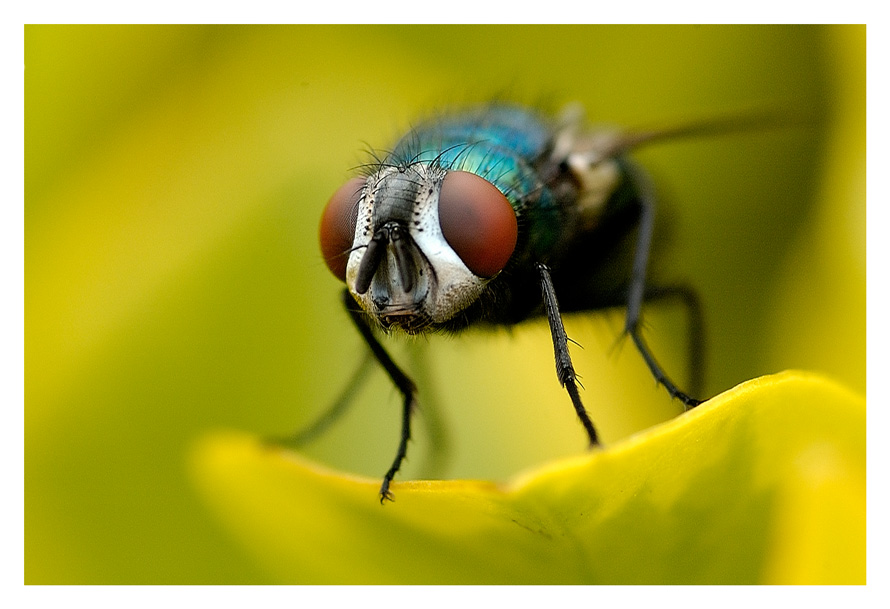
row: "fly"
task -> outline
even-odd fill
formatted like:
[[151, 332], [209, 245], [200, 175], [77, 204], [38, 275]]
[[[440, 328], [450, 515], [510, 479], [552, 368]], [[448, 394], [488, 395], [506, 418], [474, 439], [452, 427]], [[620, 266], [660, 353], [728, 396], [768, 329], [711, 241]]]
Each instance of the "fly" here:
[[329, 268], [344, 284], [342, 303], [370, 351], [403, 396], [400, 443], [380, 489], [380, 502], [394, 498], [389, 488], [405, 457], [417, 391], [413, 382], [391, 358], [376, 334], [397, 331], [413, 334], [440, 331], [459, 332], [472, 326], [511, 326], [533, 318], [546, 317], [550, 326], [559, 383], [567, 392], [592, 447], [600, 444], [596, 430], [583, 404], [561, 314], [626, 307], [625, 329], [656, 380], [688, 410], [701, 402], [682, 390], [664, 372], [641, 334], [642, 304], [658, 298], [681, 297], [693, 316], [693, 355], [699, 352], [700, 314], [696, 294], [684, 286], [655, 286], [647, 283], [646, 272], [653, 235], [655, 202], [647, 177], [625, 156], [631, 149], [651, 139], [739, 128], [744, 121], [733, 120], [727, 127], [711, 122], [669, 131], [629, 134], [613, 131], [584, 131], [579, 112], [569, 112], [559, 121], [519, 106], [495, 104], [425, 122], [401, 139], [391, 152], [337, 190], [326, 205], [320, 224], [320, 249]]

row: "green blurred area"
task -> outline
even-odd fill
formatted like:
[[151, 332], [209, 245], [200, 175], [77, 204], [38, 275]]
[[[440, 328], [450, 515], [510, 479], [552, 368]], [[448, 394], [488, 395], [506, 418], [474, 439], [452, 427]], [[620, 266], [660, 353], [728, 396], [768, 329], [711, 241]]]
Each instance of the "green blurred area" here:
[[[794, 366], [819, 370], [865, 392], [864, 27], [310, 26], [26, 26], [25, 31], [25, 562], [27, 583], [261, 583], [269, 577], [211, 520], [187, 479], [185, 460], [191, 445], [207, 430], [233, 428], [263, 435], [284, 433], [310, 421], [330, 403], [361, 358], [363, 346], [338, 308], [338, 287], [317, 252], [316, 227], [323, 204], [372, 147], [385, 148], [415, 119], [443, 107], [505, 96], [558, 109], [564, 102], [581, 101], [592, 122], [647, 127], [759, 108], [792, 108], [808, 126], [666, 143], [636, 155], [653, 176], [672, 243], [652, 266], [664, 280], [688, 280], [703, 296], [708, 330], [708, 395], [758, 375]], [[458, 340], [435, 337], [393, 349], [401, 362], [424, 361], [423, 399], [439, 401], [452, 441], [448, 476], [502, 478], [526, 466], [584, 450], [584, 434], [555, 378], [548, 329], [539, 323], [496, 334], [471, 333]], [[591, 412], [609, 442], [673, 416], [679, 408], [656, 389], [631, 344], [615, 350], [621, 314], [567, 319], [568, 333], [586, 348], [573, 350]], [[398, 434], [398, 398], [379, 373], [357, 397], [354, 412], [306, 453], [335, 467], [378, 477], [391, 461]], [[684, 316], [669, 306], [647, 312], [647, 335], [663, 363], [678, 379], [685, 376]], [[427, 439], [419, 429], [403, 478], [422, 475]]]

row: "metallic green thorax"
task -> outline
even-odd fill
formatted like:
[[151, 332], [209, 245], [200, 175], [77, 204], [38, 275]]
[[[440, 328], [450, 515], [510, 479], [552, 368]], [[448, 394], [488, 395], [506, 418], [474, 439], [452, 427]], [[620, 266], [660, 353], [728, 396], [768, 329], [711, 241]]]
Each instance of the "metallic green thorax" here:
[[548, 155], [552, 143], [553, 127], [529, 110], [511, 106], [494, 105], [424, 123], [401, 139], [383, 163], [406, 166], [417, 163], [432, 163], [449, 170], [471, 172], [491, 182], [505, 195], [516, 213], [522, 235], [517, 248], [517, 256], [529, 255], [538, 259], [546, 257], [556, 243], [562, 224], [560, 213], [551, 191], [542, 179], [538, 168], [540, 161]]

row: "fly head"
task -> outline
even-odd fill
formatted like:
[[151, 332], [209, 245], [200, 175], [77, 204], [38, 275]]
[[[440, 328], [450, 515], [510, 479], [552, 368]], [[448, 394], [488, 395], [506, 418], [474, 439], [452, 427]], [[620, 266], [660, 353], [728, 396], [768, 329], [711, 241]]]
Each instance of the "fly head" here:
[[322, 252], [329, 267], [346, 285], [363, 310], [382, 326], [416, 334], [446, 322], [475, 301], [490, 280], [506, 266], [515, 248], [518, 230], [516, 216], [506, 197], [491, 183], [472, 173], [446, 170], [429, 163], [417, 163], [404, 166], [385, 166], [367, 178], [355, 178], [339, 189], [331, 199], [322, 217], [320, 236]]

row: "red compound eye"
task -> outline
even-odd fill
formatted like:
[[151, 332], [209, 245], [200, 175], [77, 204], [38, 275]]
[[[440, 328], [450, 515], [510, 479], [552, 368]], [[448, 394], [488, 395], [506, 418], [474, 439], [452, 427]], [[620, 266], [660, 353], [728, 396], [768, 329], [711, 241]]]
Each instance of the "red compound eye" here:
[[460, 171], [454, 171], [447, 174], [443, 182], [439, 199], [439, 221], [445, 239], [470, 270], [480, 277], [492, 277], [504, 268], [513, 253], [517, 239], [517, 222], [515, 213], [505, 196], [490, 182], [472, 173]]
[[352, 179], [338, 189], [329, 200], [322, 215], [319, 230], [320, 247], [326, 263], [332, 273], [342, 281], [345, 281], [349, 250], [352, 249], [358, 211], [358, 204], [366, 179], [361, 177]]

